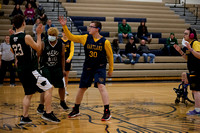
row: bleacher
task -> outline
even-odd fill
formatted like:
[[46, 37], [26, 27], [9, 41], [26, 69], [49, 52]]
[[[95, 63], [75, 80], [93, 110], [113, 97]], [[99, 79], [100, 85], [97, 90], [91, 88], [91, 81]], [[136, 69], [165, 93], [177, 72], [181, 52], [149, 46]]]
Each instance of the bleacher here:
[[[132, 29], [133, 34], [136, 34], [138, 26], [140, 25], [141, 20], [146, 21], [146, 25], [150, 34], [152, 34], [152, 39], [151, 44], [147, 44], [152, 51], [161, 50], [166, 42], [166, 38], [168, 38], [171, 32], [174, 32], [177, 39], [178, 39], [179, 45], [181, 45], [184, 30], [190, 26], [189, 24], [185, 24], [184, 20], [179, 18], [179, 16], [174, 14], [169, 7], [165, 7], [164, 3], [152, 2], [142, 2], [115, 0], [79, 0], [75, 3], [68, 3], [63, 0], [59, 0], [65, 8], [73, 21], [75, 26], [84, 34], [88, 33], [87, 28], [91, 21], [96, 20], [101, 21], [103, 26], [100, 34], [105, 37], [111, 42], [118, 37], [118, 24], [121, 23], [122, 19], [125, 18]], [[121, 63], [115, 63], [114, 66], [113, 78], [131, 78], [140, 77], [144, 78], [151, 77], [180, 77], [181, 73], [187, 71], [186, 64], [185, 60], [180, 56], [156, 56], [154, 64], [143, 63], [143, 57], [140, 58], [139, 63], [133, 65]], [[120, 48], [122, 51], [125, 49], [125, 45], [126, 41], [124, 41], [124, 44], [120, 44]], [[136, 44], [137, 46], [140, 44]]]

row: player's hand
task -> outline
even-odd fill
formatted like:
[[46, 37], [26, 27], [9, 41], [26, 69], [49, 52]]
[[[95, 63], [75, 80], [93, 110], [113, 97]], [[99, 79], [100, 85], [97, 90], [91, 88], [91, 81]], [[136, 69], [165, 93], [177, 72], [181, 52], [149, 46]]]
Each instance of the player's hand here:
[[185, 42], [185, 44], [189, 51], [190, 49], [191, 51], [191, 44], [190, 46], [189, 42]]
[[42, 24], [39, 24], [36, 29], [36, 33], [38, 34], [42, 34], [44, 30], [44, 28]]
[[63, 19], [65, 18], [63, 16], [59, 16], [59, 20], [58, 20], [62, 26], [66, 25], [67, 22], [67, 18]]
[[173, 47], [179, 52], [181, 52], [181, 48], [176, 44], [174, 44]]
[[9, 30], [9, 35], [11, 35], [15, 33], [14, 30], [10, 29]]
[[66, 72], [67, 71], [63, 70], [63, 77], [67, 76], [66, 75]]
[[68, 59], [67, 58], [66, 63], [70, 63], [70, 61], [72, 60]]
[[112, 76], [112, 72], [109, 72], [107, 73], [110, 78]]

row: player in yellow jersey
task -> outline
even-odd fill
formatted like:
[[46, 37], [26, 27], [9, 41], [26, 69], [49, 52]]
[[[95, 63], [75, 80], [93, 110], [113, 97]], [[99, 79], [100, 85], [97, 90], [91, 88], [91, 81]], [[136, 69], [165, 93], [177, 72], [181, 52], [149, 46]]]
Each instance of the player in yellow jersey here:
[[65, 34], [62, 28], [62, 36], [61, 40], [65, 47], [65, 69], [66, 73], [65, 78], [65, 85], [66, 83], [65, 88], [65, 94], [68, 95], [67, 88], [69, 76], [69, 72], [71, 68], [71, 66], [72, 58], [74, 54], [74, 42], [69, 40], [68, 39]]
[[113, 54], [110, 42], [100, 35], [99, 33], [102, 27], [101, 23], [98, 21], [92, 21], [89, 26], [89, 36], [88, 34], [82, 35], [73, 35], [68, 29], [66, 25], [67, 21], [67, 20], [62, 17], [59, 17], [59, 21], [62, 26], [65, 33], [69, 40], [79, 43], [82, 43], [84, 47], [85, 53], [85, 60], [82, 73], [78, 92], [76, 96], [75, 106], [72, 111], [68, 116], [69, 118], [74, 117], [80, 115], [79, 111], [79, 107], [81, 103], [83, 96], [85, 92], [91, 85], [94, 78], [94, 86], [99, 89], [99, 91], [101, 95], [104, 106], [104, 112], [103, 116], [101, 120], [104, 121], [108, 120], [111, 118], [111, 114], [109, 108], [109, 98], [108, 93], [105, 86], [106, 75], [106, 71], [107, 57], [109, 61], [109, 65], [108, 76], [111, 76], [113, 71]]

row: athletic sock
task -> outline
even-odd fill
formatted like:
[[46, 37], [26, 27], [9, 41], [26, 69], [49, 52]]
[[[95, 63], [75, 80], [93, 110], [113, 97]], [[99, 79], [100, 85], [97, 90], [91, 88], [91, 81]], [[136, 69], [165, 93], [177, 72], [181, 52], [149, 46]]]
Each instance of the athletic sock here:
[[104, 110], [107, 110], [105, 109], [109, 110], [109, 103], [108, 105], [104, 105]]

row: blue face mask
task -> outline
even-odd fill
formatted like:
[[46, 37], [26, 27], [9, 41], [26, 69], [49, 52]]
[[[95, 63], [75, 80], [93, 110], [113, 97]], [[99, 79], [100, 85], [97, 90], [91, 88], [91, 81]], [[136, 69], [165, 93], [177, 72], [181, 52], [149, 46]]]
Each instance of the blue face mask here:
[[52, 42], [56, 40], [56, 36], [52, 36], [48, 35], [48, 39], [51, 43]]

